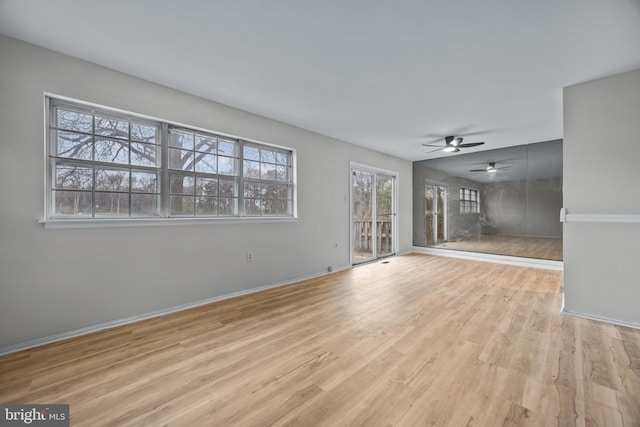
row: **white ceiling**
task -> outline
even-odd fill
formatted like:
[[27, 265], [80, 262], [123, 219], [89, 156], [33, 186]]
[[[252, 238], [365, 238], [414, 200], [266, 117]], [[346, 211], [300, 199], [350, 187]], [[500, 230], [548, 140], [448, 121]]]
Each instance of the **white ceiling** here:
[[409, 160], [444, 156], [420, 145], [448, 135], [465, 135], [465, 142], [486, 141], [486, 145], [464, 151], [470, 152], [562, 138], [562, 87], [640, 67], [640, 0], [543, 0], [529, 1], [495, 0], [488, 2], [469, 0], [326, 0], [318, 1], [282, 0], [108, 0], [0, 0], [0, 33], [23, 40], [196, 95]]

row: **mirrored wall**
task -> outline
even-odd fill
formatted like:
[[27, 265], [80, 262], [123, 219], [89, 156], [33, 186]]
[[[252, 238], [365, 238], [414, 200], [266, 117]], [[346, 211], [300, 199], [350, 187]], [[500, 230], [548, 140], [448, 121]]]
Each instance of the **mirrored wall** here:
[[562, 201], [562, 139], [546, 142], [450, 156], [436, 159], [415, 162], [413, 170], [414, 245], [447, 249], [562, 261], [562, 225], [559, 218]]

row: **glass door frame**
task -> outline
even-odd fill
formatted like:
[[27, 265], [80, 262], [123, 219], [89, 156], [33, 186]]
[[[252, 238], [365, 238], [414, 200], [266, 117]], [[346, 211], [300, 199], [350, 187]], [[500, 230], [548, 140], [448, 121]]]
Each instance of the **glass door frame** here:
[[433, 225], [434, 241], [434, 245], [429, 245], [427, 239], [428, 231], [425, 227], [425, 242], [426, 246], [436, 246], [442, 242], [438, 242], [437, 212], [438, 208], [437, 188], [440, 187], [445, 189], [443, 205], [444, 204], [442, 211], [443, 213], [443, 243], [448, 241], [448, 209], [449, 187], [448, 183], [441, 182], [428, 179], [425, 179], [423, 183], [423, 215], [426, 215], [426, 186], [430, 185], [436, 188], [434, 195], [434, 213], [432, 221]]
[[[349, 168], [349, 177], [348, 181], [349, 185], [349, 259], [351, 265], [361, 264], [397, 254], [399, 249], [398, 240], [399, 233], [398, 224], [398, 182], [399, 176], [398, 172], [375, 167], [356, 162], [350, 161]], [[392, 243], [391, 252], [379, 255], [377, 247], [377, 226], [372, 226], [372, 258], [354, 263], [353, 213], [354, 202], [353, 185], [353, 172], [356, 170], [374, 174], [374, 181], [372, 187], [373, 191], [372, 198], [372, 220], [375, 225], [377, 217], [377, 178], [378, 174], [393, 178], [392, 195], [392, 222], [391, 226], [392, 234]]]

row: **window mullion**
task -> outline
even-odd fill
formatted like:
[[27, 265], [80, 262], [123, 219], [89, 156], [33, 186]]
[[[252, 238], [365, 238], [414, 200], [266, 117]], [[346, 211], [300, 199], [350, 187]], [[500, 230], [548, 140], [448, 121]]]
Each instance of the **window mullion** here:
[[129, 181], [128, 192], [128, 217], [132, 217], [132, 205], [133, 201], [132, 194], [132, 160], [131, 146], [132, 134], [132, 122], [131, 117], [128, 117], [128, 139], [127, 143], [128, 151], [128, 177]]
[[170, 202], [169, 165], [168, 167], [169, 159], [169, 151], [168, 147], [169, 143], [169, 128], [167, 123], [161, 123], [160, 128], [161, 155], [160, 156], [161, 163], [160, 170], [160, 217], [169, 217]]
[[96, 211], [95, 213], [96, 197], [95, 193], [96, 191], [96, 169], [95, 165], [96, 157], [96, 150], [95, 148], [96, 144], [96, 140], [95, 136], [96, 128], [95, 111], [91, 111], [91, 117], [92, 121], [91, 150], [92, 155], [91, 156], [92, 179], [91, 202], [91, 210], [92, 214], [91, 217], [95, 219]]
[[238, 197], [237, 196], [238, 203], [238, 216], [243, 217], [245, 216], [244, 201], [244, 151], [244, 141], [238, 139], [238, 150], [239, 148], [238, 159], [239, 164], [238, 167]]

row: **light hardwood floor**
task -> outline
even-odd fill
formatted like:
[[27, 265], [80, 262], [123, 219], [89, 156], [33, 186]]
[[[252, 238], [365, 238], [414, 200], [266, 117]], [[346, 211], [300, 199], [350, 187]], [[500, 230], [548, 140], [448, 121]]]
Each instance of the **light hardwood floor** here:
[[495, 235], [484, 234], [477, 236], [471, 236], [462, 240], [445, 242], [434, 246], [438, 248], [459, 250], [513, 256], [553, 260], [561, 261], [563, 257], [562, 239], [558, 238], [527, 237], [521, 236]]
[[561, 277], [559, 272], [423, 255], [396, 257], [310, 280], [64, 341], [0, 358], [0, 403], [70, 403], [72, 426], [241, 426], [264, 425], [297, 426], [384, 425], [407, 426], [640, 426], [640, 331], [559, 314]]

